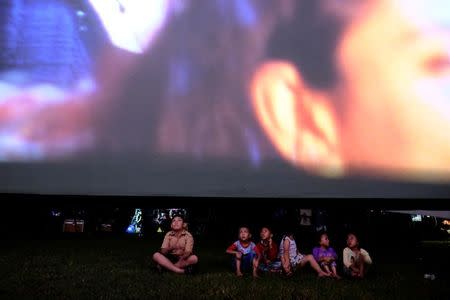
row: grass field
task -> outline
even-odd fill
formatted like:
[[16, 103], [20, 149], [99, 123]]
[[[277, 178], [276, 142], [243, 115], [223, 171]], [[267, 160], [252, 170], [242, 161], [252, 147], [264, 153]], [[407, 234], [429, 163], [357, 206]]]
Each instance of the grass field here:
[[429, 281], [423, 279], [423, 275], [414, 264], [384, 264], [380, 262], [374, 266], [371, 278], [361, 281], [319, 279], [309, 270], [302, 270], [293, 277], [288, 279], [275, 275], [254, 279], [249, 276], [237, 279], [229, 270], [229, 258], [224, 253], [224, 245], [210, 242], [197, 242], [197, 252], [201, 260], [200, 273], [190, 276], [182, 276], [165, 273], [159, 274], [151, 266], [151, 254], [160, 244], [161, 240], [122, 238], [78, 239], [6, 241], [2, 241], [0, 252], [0, 297], [4, 299], [29, 298], [83, 299], [87, 298], [104, 299], [131, 299], [141, 298], [166, 299], [351, 299], [448, 299], [450, 292], [450, 286], [445, 278]]

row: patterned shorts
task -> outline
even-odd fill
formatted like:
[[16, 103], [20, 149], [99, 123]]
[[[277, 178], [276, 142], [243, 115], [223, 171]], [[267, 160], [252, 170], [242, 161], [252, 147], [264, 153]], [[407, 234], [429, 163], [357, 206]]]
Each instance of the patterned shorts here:
[[295, 257], [290, 258], [290, 263], [293, 268], [297, 267], [303, 260], [306, 257], [302, 254], [298, 253]]
[[321, 262], [320, 265], [322, 267], [328, 266], [335, 267], [337, 266], [336, 262], [334, 261], [330, 262]]
[[264, 272], [267, 272], [281, 270], [281, 261], [275, 261], [268, 264], [261, 263], [259, 266], [259, 269]]

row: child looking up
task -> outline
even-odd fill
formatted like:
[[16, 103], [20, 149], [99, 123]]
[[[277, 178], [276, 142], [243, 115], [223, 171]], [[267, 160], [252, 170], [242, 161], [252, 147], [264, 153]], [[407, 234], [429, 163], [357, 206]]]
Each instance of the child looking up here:
[[251, 236], [250, 231], [248, 227], [241, 227], [239, 230], [238, 240], [231, 245], [227, 248], [226, 253], [234, 255], [233, 266], [235, 269], [237, 276], [243, 276], [243, 272], [247, 271], [252, 270], [253, 276], [257, 277], [257, 273], [256, 269], [257, 263], [256, 250], [256, 246], [251, 240]]
[[267, 227], [262, 227], [260, 234], [261, 241], [256, 245], [257, 258], [256, 263], [256, 269], [266, 272], [268, 271], [273, 272], [279, 271], [281, 268], [281, 263], [278, 259], [278, 248], [275, 242], [273, 242], [273, 234], [271, 230]]
[[349, 233], [347, 236], [347, 247], [343, 251], [344, 274], [350, 277], [355, 278], [363, 278], [367, 272], [368, 266], [372, 264], [372, 260], [368, 252], [359, 246], [359, 241], [357, 237], [354, 233]]
[[315, 259], [319, 264], [324, 271], [330, 275], [335, 278], [340, 279], [340, 277], [337, 273], [336, 266], [337, 255], [333, 248], [330, 247], [330, 243], [329, 238], [327, 233], [321, 233], [319, 239], [319, 246], [313, 249], [313, 255]]
[[330, 276], [330, 274], [323, 271], [315, 260], [312, 255], [304, 255], [299, 252], [297, 246], [296, 242], [294, 238], [293, 233], [287, 233], [283, 238], [280, 245], [280, 249], [279, 254], [282, 264], [283, 269], [287, 277], [288, 276], [292, 276], [294, 271], [299, 267], [304, 267], [308, 262], [314, 270], [318, 273], [319, 277]]

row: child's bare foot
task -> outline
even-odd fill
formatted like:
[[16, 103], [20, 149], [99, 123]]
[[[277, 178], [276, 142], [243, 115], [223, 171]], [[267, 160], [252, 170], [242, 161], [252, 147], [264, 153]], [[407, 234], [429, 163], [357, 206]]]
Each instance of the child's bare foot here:
[[319, 274], [318, 272], [318, 276], [321, 277], [329, 277], [332, 275], [329, 273], [327, 273], [323, 271], [322, 270]]
[[238, 277], [242, 277], [243, 275], [244, 274], [240, 271], [237, 271], [236, 274]]
[[253, 272], [253, 277], [255, 278], [259, 278], [260, 277], [257, 272]]

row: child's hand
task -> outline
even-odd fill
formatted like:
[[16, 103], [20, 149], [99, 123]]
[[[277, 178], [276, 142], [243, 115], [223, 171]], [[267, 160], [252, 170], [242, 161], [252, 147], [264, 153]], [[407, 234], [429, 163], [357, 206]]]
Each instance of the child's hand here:
[[235, 252], [237, 253], [235, 254], [237, 259], [241, 259], [242, 257], [242, 253], [238, 251], [239, 252]]

